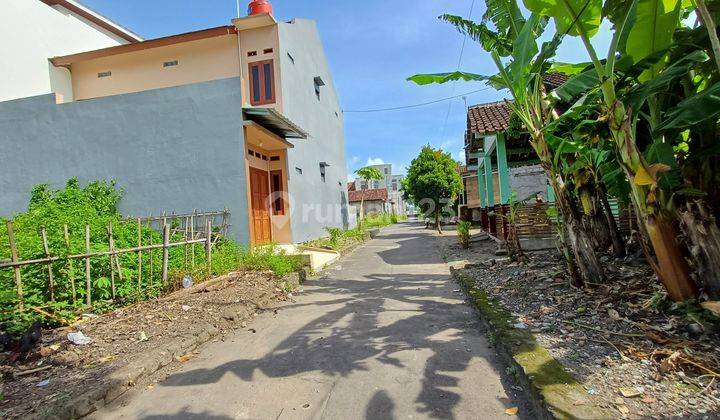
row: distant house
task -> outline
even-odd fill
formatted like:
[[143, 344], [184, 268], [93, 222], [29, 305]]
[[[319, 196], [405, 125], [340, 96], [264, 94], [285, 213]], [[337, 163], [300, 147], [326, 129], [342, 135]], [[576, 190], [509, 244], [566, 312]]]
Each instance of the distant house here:
[[[0, 143], [0, 156], [13, 156], [0, 166], [0, 216], [8, 216], [26, 209], [32, 187], [45, 182], [57, 188], [74, 176], [82, 182], [98, 179], [115, 179], [125, 192], [120, 211], [137, 216], [229, 209], [231, 216], [231, 234], [239, 243], [295, 243], [326, 235], [324, 227], [348, 227], [349, 221], [343, 116], [315, 21], [301, 19], [278, 21], [268, 12], [234, 19], [227, 25], [145, 41], [72, 0], [5, 0], [0, 17], [0, 31], [13, 28], [0, 47], [9, 65], [0, 68]], [[28, 70], [28, 78], [14, 77], [14, 69]], [[12, 85], [11, 94], [5, 96], [6, 85]]]
[[370, 165], [370, 167], [376, 168], [383, 176], [383, 180], [366, 180], [358, 177], [355, 182], [357, 189], [374, 189], [385, 188], [388, 193], [388, 199], [391, 206], [388, 211], [395, 213], [402, 214], [406, 213], [408, 206], [404, 199], [401, 181], [405, 178], [401, 175], [393, 175], [393, 169], [391, 164]]
[[[511, 130], [512, 111], [507, 100], [470, 106], [467, 112], [467, 129], [465, 139], [466, 167], [463, 173], [466, 191], [475, 191], [474, 197], [468, 194], [466, 198], [463, 217], [482, 222], [483, 227], [494, 234], [503, 226], [502, 219], [497, 216], [497, 211], [502, 211], [509, 202], [511, 193], [516, 191], [519, 201], [528, 198], [532, 201], [554, 201], [554, 197], [548, 183], [546, 175], [534, 150], [529, 142], [529, 136], [518, 130]], [[545, 77], [545, 84], [551, 90], [568, 80], [565, 75], [555, 73]]]
[[355, 206], [358, 217], [374, 214], [381, 214], [391, 211], [391, 205], [388, 199], [388, 191], [384, 188], [377, 189], [351, 190], [348, 192], [350, 205]]

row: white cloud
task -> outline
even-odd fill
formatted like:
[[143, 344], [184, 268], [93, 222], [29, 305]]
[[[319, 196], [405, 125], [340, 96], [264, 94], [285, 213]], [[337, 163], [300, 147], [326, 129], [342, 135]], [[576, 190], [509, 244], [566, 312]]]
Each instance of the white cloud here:
[[451, 148], [451, 146], [455, 145], [459, 142], [457, 140], [453, 139], [450, 139], [446, 140], [441, 143], [439, 148], [444, 151], [446, 151]]
[[380, 165], [385, 164], [384, 160], [381, 158], [374, 158], [370, 157], [369, 159], [368, 157], [367, 164], [368, 166], [375, 165]]
[[465, 150], [464, 149], [460, 149], [462, 150], [458, 151], [455, 157], [456, 159], [464, 164], [466, 160]]

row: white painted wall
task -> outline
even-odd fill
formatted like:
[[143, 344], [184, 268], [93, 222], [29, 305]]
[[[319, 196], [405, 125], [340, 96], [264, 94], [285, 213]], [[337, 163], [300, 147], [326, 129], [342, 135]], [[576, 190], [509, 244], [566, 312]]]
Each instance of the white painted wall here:
[[49, 58], [103, 48], [127, 43], [128, 42], [59, 6], [51, 7], [38, 0], [2, 0], [0, 16], [0, 54], [3, 58], [3, 63], [0, 67], [0, 102], [15, 99], [52, 93], [57, 93], [63, 97], [57, 99], [61, 102], [73, 99], [69, 72], [61, 68], [56, 68], [49, 63]]

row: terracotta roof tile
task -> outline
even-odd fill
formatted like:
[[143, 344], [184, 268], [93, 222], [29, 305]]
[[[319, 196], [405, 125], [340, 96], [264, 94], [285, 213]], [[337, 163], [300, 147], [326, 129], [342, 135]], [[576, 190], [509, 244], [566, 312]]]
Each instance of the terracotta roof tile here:
[[556, 88], [560, 86], [566, 82], [570, 78], [566, 74], [557, 72], [549, 73], [545, 74], [544, 79], [544, 83], [547, 89], [551, 90]]
[[469, 108], [468, 113], [468, 133], [473, 134], [484, 134], [506, 130], [509, 126], [511, 111], [506, 101], [500, 101], [491, 103], [477, 105]]
[[387, 201], [388, 197], [387, 189], [366, 189], [368, 190], [353, 191], [349, 191], [349, 202], [372, 201], [382, 200], [383, 201]]

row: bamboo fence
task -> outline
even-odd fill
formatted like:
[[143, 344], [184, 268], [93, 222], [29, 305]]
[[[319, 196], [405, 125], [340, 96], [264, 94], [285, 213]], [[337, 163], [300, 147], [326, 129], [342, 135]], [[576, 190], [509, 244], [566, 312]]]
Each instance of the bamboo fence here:
[[[133, 253], [137, 254], [138, 263], [137, 280], [138, 292], [142, 287], [142, 253], [149, 253], [149, 268], [150, 277], [154, 277], [153, 254], [156, 250], [162, 253], [161, 277], [163, 286], [168, 286], [169, 266], [169, 249], [176, 247], [184, 247], [185, 265], [195, 268], [195, 246], [203, 246], [205, 251], [207, 275], [211, 275], [212, 250], [214, 245], [221, 236], [226, 236], [229, 229], [230, 213], [226, 210], [217, 212], [194, 212], [190, 214], [174, 214], [126, 219], [126, 221], [134, 220], [137, 224], [137, 246], [118, 250], [115, 246], [112, 222], [107, 225], [108, 251], [91, 251], [91, 233], [89, 223], [84, 228], [85, 252], [80, 254], [70, 254], [70, 236], [68, 226], [63, 226], [63, 236], [65, 245], [69, 255], [62, 256], [52, 255], [48, 242], [46, 228], [42, 227], [39, 235], [43, 246], [44, 258], [22, 260], [18, 253], [13, 221], [6, 221], [7, 237], [11, 254], [11, 260], [0, 260], [0, 270], [12, 269], [19, 310], [24, 311], [25, 305], [21, 267], [44, 264], [47, 268], [48, 289], [51, 303], [56, 301], [53, 263], [65, 261], [67, 265], [73, 304], [76, 304], [76, 262], [84, 260], [86, 305], [92, 306], [92, 288], [91, 261], [106, 257], [109, 265], [112, 299], [116, 301], [116, 275], [119, 282], [123, 282], [123, 272], [119, 256]], [[143, 226], [162, 232], [162, 243], [143, 244]], [[183, 241], [171, 242], [171, 238], [182, 235]]]

